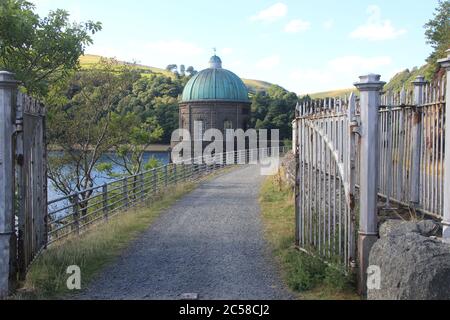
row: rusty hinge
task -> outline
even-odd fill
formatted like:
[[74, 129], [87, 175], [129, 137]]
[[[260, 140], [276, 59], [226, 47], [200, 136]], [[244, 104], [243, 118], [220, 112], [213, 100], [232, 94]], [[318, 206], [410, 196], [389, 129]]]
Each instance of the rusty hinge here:
[[350, 126], [351, 132], [360, 136], [361, 136], [362, 132], [361, 134], [361, 130], [360, 123], [356, 120], [354, 120], [350, 122]]

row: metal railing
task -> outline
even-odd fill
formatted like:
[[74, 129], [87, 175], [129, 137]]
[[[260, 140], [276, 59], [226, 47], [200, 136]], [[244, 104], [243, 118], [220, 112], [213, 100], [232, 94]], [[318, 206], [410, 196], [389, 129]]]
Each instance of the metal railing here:
[[196, 182], [224, 168], [239, 164], [248, 164], [272, 155], [285, 153], [288, 148], [282, 147], [280, 148], [269, 148], [254, 150], [247, 150], [218, 154], [213, 157], [212, 161], [203, 161], [203, 159], [193, 159], [180, 163], [172, 163], [132, 176], [128, 176], [118, 180], [88, 189], [83, 190], [48, 202], [48, 245], [71, 235], [81, 233], [86, 229], [95, 224], [108, 221], [109, 218], [142, 202], [158, 195], [181, 183]]
[[319, 256], [348, 270], [353, 268], [356, 260], [355, 239], [355, 191], [356, 177], [354, 164], [357, 152], [356, 138], [353, 129], [356, 125], [355, 120], [356, 102], [353, 94], [349, 99], [329, 99], [308, 101], [298, 106], [296, 124], [298, 153], [297, 158], [297, 176], [298, 192], [296, 200], [296, 238], [296, 242], [302, 250]]
[[387, 208], [391, 201], [408, 206], [422, 213], [439, 218], [443, 217], [444, 197], [445, 129], [446, 95], [446, 76], [432, 83], [426, 83], [422, 77], [417, 78], [412, 89], [395, 93], [387, 92], [382, 97], [382, 104], [380, 108], [379, 119], [380, 181], [379, 186], [381, 195], [387, 199]]

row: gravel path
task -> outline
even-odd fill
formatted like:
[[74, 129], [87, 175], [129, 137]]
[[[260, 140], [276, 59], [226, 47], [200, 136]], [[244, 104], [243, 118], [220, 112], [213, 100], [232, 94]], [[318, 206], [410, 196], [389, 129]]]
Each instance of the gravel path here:
[[263, 179], [259, 174], [259, 167], [250, 166], [237, 169], [200, 185], [198, 189], [183, 198], [158, 218], [146, 232], [113, 264], [105, 269], [102, 273], [78, 298], [85, 299], [179, 299], [182, 293], [197, 293], [201, 300], [212, 299], [250, 299], [291, 299], [291, 295], [284, 287], [263, 237], [258, 201], [259, 188]]

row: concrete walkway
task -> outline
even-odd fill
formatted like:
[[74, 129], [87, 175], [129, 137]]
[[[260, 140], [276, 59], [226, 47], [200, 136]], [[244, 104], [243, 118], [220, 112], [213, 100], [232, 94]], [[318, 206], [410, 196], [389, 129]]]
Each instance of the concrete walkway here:
[[183, 293], [197, 293], [201, 300], [234, 299], [288, 299], [292, 298], [288, 291], [284, 288], [263, 236], [258, 200], [259, 189], [264, 177], [260, 176], [258, 166], [248, 166], [230, 172], [203, 184], [197, 189], [179, 201], [159, 218], [139, 239], [132, 243], [128, 250], [113, 264], [105, 269], [102, 273], [78, 298], [85, 299], [179, 299]]

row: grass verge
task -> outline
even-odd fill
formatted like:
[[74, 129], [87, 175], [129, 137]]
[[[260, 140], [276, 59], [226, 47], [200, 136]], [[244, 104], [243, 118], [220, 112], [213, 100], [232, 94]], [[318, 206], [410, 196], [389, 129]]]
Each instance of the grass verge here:
[[352, 280], [337, 270], [327, 265], [320, 260], [297, 250], [294, 245], [295, 241], [295, 220], [294, 195], [290, 187], [283, 184], [280, 176], [276, 176], [267, 178], [262, 187], [260, 195], [260, 202], [265, 229], [266, 237], [270, 243], [275, 256], [280, 265], [284, 279], [289, 288], [296, 294], [299, 299], [316, 300], [349, 300], [359, 299]]
[[79, 237], [73, 237], [52, 246], [42, 254], [32, 266], [22, 287], [11, 299], [55, 299], [62, 298], [71, 293], [67, 288], [66, 283], [68, 276], [66, 272], [68, 266], [77, 265], [82, 269], [82, 286], [86, 286], [101, 269], [120, 255], [123, 250], [137, 237], [150, 226], [150, 225], [164, 210], [168, 208], [184, 195], [192, 191], [198, 185], [194, 183], [186, 183], [166, 190], [163, 195], [148, 201], [137, 207], [112, 217], [108, 223], [95, 226]]

